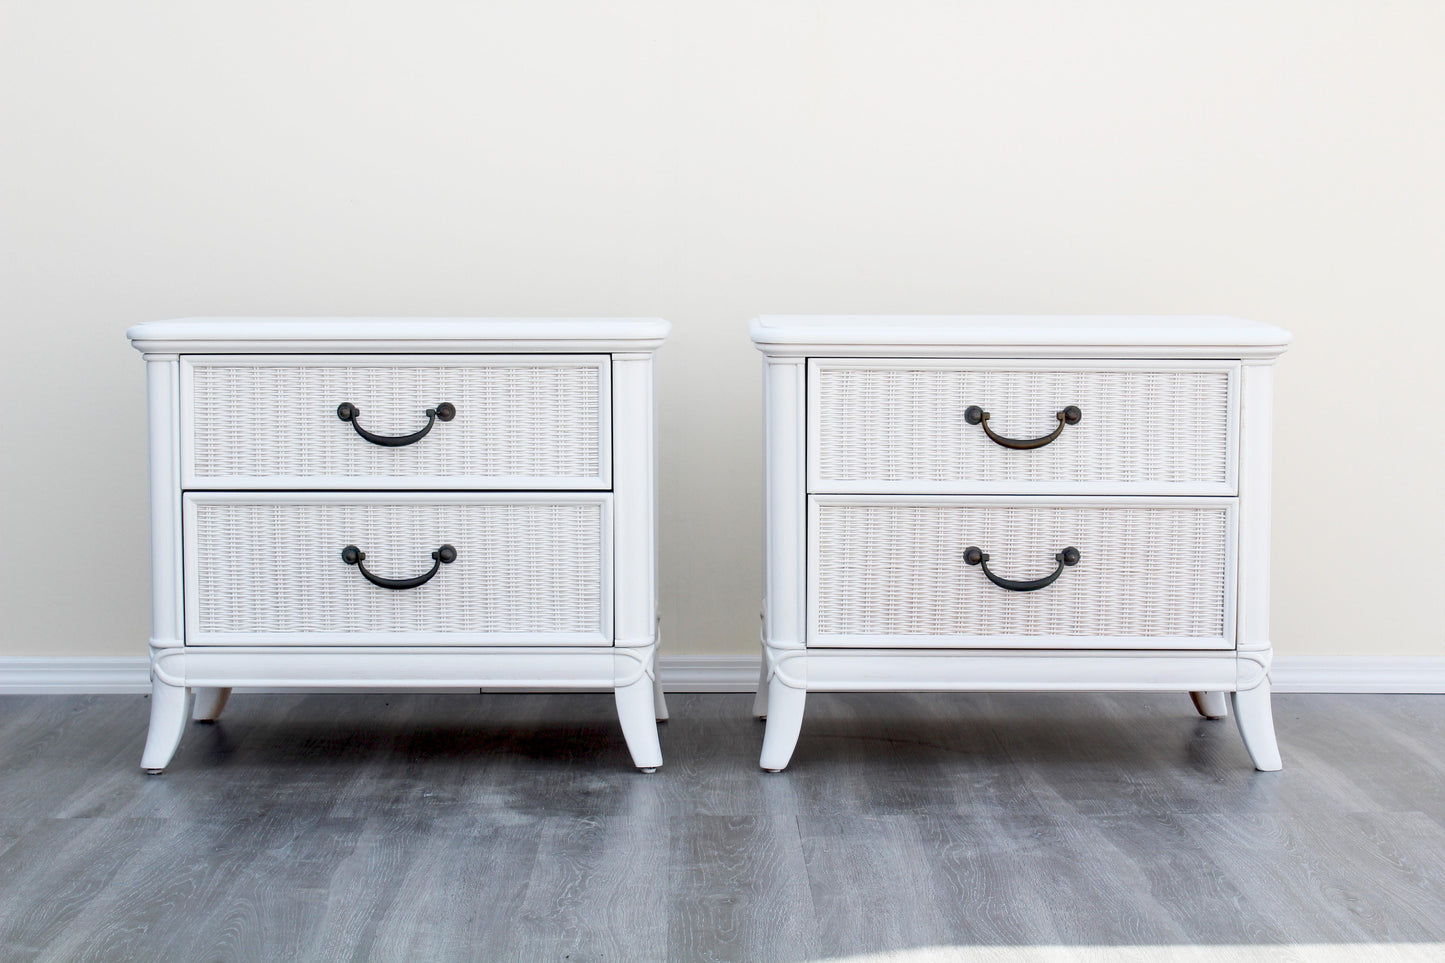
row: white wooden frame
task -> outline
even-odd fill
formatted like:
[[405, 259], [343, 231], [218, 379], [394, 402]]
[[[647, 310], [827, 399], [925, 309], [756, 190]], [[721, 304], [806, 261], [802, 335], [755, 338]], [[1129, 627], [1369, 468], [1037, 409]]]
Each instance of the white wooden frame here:
[[[185, 492], [182, 501], [182, 534], [185, 593], [185, 640], [191, 646], [399, 646], [529, 646], [590, 646], [613, 644], [613, 569], [612, 496], [610, 492], [566, 493], [522, 492], [497, 493], [459, 492], [455, 493], [394, 491], [383, 493], [301, 492]], [[199, 623], [199, 571], [197, 541], [196, 507], [204, 505], [304, 504], [331, 505], [573, 505], [598, 505], [601, 510], [598, 536], [599, 610], [595, 630], [588, 633], [507, 633], [373, 632], [234, 633], [202, 632]]]
[[[152, 585], [151, 722], [141, 767], [155, 774], [164, 770], [178, 747], [188, 717], [207, 722], [219, 716], [232, 687], [400, 689], [613, 689], [624, 737], [635, 766], [650, 773], [663, 763], [655, 722], [668, 718], [655, 666], [658, 643], [656, 459], [654, 356], [670, 329], [661, 319], [240, 319], [182, 319], [136, 325], [126, 333], [146, 360], [149, 437]], [[601, 570], [610, 576], [609, 608], [599, 645], [543, 644], [434, 645], [410, 636], [406, 645], [324, 644], [284, 645], [186, 645], [183, 497], [226, 499], [226, 492], [187, 492], [182, 479], [182, 366], [193, 357], [233, 353], [255, 363], [257, 354], [281, 355], [280, 363], [313, 363], [319, 359], [365, 364], [412, 354], [418, 364], [464, 363], [475, 356], [555, 355], [559, 364], [575, 363], [579, 356], [598, 356], [608, 394], [600, 409], [610, 429], [602, 438], [611, 468], [611, 491], [540, 492], [537, 479], [526, 479], [530, 493], [463, 493], [437, 482], [438, 491], [404, 493], [405, 480], [385, 479], [383, 499], [478, 500], [532, 498], [546, 503], [574, 499], [605, 503], [610, 551]], [[255, 488], [231, 490], [236, 501], [258, 498]], [[344, 491], [326, 497], [366, 499], [365, 493]], [[317, 500], [321, 493], [309, 491], [294, 494], [301, 501]]]
[[[1236, 499], [1230, 498], [1191, 497], [1075, 496], [938, 495], [811, 495], [808, 499], [808, 531], [807, 636], [809, 648], [863, 648], [891, 650], [925, 648], [971, 649], [1148, 650], [1233, 650], [1235, 643], [1237, 576], [1236, 551], [1237, 540]], [[818, 603], [819, 541], [816, 537], [819, 507], [827, 505], [973, 506], [980, 507], [1061, 508], [1197, 508], [1225, 512], [1227, 553], [1224, 566], [1223, 635], [1216, 637], [991, 636], [875, 635], [824, 635], [818, 628]]]
[[652, 649], [599, 647], [538, 650], [531, 647], [310, 647], [297, 649], [235, 646], [222, 648], [189, 647], [163, 650], [152, 659], [153, 676], [166, 684], [196, 688], [241, 687], [296, 689], [439, 689], [476, 690], [480, 688], [584, 690], [606, 689], [650, 681], [655, 672]]
[[1272, 362], [1290, 346], [1290, 332], [1272, 325], [1224, 316], [1154, 315], [1149, 316], [1085, 315], [992, 316], [984, 315], [763, 315], [749, 325], [754, 344], [768, 357], [797, 359], [811, 357], [910, 358], [933, 357], [971, 361], [988, 357], [1016, 361], [1040, 358], [1061, 359], [1215, 359]]
[[1152, 371], [1225, 373], [1228, 379], [1225, 433], [1225, 479], [1220, 482], [1044, 482], [1024, 480], [999, 481], [937, 481], [918, 479], [904, 483], [911, 494], [952, 494], [963, 484], [976, 494], [1237, 495], [1239, 362], [1215, 360], [1124, 359], [1110, 360], [1051, 359], [1025, 362], [996, 359], [890, 358], [876, 359], [820, 357], [808, 360], [807, 385], [808, 491], [816, 493], [885, 494], [898, 491], [900, 482], [821, 478], [820, 431], [821, 409], [819, 371], [830, 369], [922, 369], [972, 371], [1049, 372], [1053, 371], [1120, 372], [1147, 372]]
[[[759, 764], [768, 771], [786, 768], [798, 740], [807, 691], [1157, 690], [1190, 692], [1201, 714], [1223, 716], [1226, 692], [1245, 744], [1258, 770], [1282, 768], [1270, 708], [1269, 550], [1272, 365], [1292, 340], [1288, 332], [1273, 326], [1226, 318], [1132, 318], [866, 317], [761, 317], [752, 323], [752, 338], [764, 357], [765, 565], [761, 676], [753, 711], [768, 720]], [[822, 647], [809, 635], [808, 364], [811, 357], [834, 363], [839, 359], [943, 359], [942, 364], [976, 366], [991, 358], [1007, 366], [1114, 365], [1127, 358], [1153, 366], [1168, 358], [1196, 366], [1212, 359], [1239, 366], [1230, 391], [1237, 498], [1222, 493], [1203, 497], [1231, 507], [1233, 538], [1233, 647], [1219, 650], [983, 649], [961, 640], [955, 649]]]
[[1186, 651], [1033, 650], [1026, 653], [982, 650], [876, 649], [833, 649], [812, 647], [805, 650], [765, 649], [765, 664], [772, 680], [794, 690], [820, 691], [1229, 691], [1238, 683], [1235, 652]]
[[232, 318], [190, 318], [145, 322], [128, 329], [127, 336], [136, 349], [147, 355], [208, 354], [447, 354], [510, 353], [605, 354], [620, 352], [653, 352], [664, 343], [671, 326], [659, 318], [545, 318], [238, 317]]
[[[180, 359], [180, 415], [181, 483], [186, 490], [272, 490], [278, 488], [316, 490], [607, 490], [612, 484], [611, 359], [608, 355], [507, 354], [389, 355], [243, 355], [190, 355]], [[598, 373], [598, 422], [594, 430], [598, 449], [598, 474], [592, 477], [415, 475], [407, 476], [322, 475], [242, 476], [200, 476], [195, 473], [194, 432], [194, 379], [196, 367], [367, 367], [379, 365], [422, 368], [495, 367], [519, 364], [531, 366], [594, 367]], [[356, 435], [350, 426], [337, 418], [335, 427], [347, 436]], [[353, 399], [365, 410], [365, 399]], [[359, 437], [355, 443], [366, 445]]]

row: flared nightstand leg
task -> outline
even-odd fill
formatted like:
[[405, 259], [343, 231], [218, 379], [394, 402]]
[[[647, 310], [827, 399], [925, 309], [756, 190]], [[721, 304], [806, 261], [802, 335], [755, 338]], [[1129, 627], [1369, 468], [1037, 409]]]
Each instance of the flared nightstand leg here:
[[1264, 771], [1277, 771], [1283, 768], [1272, 717], [1270, 681], [1266, 678], [1254, 688], [1233, 693], [1232, 700], [1237, 724], [1244, 742], [1257, 770]]
[[149, 729], [141, 763], [143, 769], [150, 774], [160, 774], [171, 760], [181, 740], [187, 720], [187, 705], [189, 690], [182, 686], [172, 686], [157, 679], [152, 682], [151, 707]]
[[802, 722], [807, 690], [787, 686], [776, 673], [768, 685], [767, 704], [767, 719], [760, 761], [761, 769], [774, 772], [780, 771], [788, 765], [797, 743]]
[[616, 686], [615, 693], [618, 715], [625, 740], [634, 763], [641, 771], [650, 772], [663, 765], [657, 727], [655, 693], [652, 679], [643, 675], [631, 684]]
[[664, 722], [669, 719], [669, 715], [663, 688], [659, 678], [653, 681], [654, 716], [657, 722]]
[[1224, 719], [1228, 714], [1227, 701], [1228, 703], [1227, 693], [1218, 691], [1195, 691], [1189, 693], [1196, 709], [1200, 715], [1210, 719]]
[[213, 722], [220, 716], [231, 694], [231, 688], [222, 688], [207, 687], [193, 689], [194, 698], [191, 717], [194, 721], [203, 722]]

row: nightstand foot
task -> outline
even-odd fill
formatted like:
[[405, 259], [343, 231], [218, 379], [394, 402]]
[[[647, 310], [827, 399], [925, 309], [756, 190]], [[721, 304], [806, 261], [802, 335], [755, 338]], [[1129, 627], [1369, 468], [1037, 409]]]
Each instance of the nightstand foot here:
[[181, 740], [187, 719], [188, 699], [189, 691], [183, 686], [173, 686], [156, 679], [152, 682], [151, 707], [148, 735], [140, 766], [151, 774], [159, 774], [170, 762]]
[[660, 722], [666, 722], [669, 718], [669, 713], [666, 702], [664, 693], [660, 679], [653, 681], [653, 689], [654, 711], [655, 721]]
[[195, 688], [193, 691], [194, 697], [191, 719], [198, 722], [213, 722], [218, 719], [225, 706], [232, 691], [231, 688]]
[[654, 769], [661, 766], [663, 761], [658, 737], [653, 684], [651, 679], [644, 675], [636, 681], [628, 685], [615, 687], [615, 697], [619, 719], [624, 737], [635, 766], [640, 769]]
[[1210, 719], [1224, 719], [1228, 714], [1228, 694], [1224, 692], [1210, 691], [1197, 691], [1189, 693], [1196, 709], [1201, 716]]
[[806, 690], [787, 686], [776, 674], [768, 687], [769, 710], [760, 760], [761, 768], [771, 771], [780, 771], [788, 765], [798, 740], [806, 699]]
[[1233, 693], [1232, 700], [1237, 724], [1244, 742], [1257, 770], [1268, 772], [1282, 770], [1282, 762], [1278, 746], [1272, 718], [1270, 682], [1267, 678], [1254, 688]]

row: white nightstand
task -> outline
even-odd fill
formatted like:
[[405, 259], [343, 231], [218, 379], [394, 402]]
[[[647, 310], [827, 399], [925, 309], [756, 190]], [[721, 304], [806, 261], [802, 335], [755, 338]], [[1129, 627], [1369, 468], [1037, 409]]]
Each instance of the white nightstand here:
[[763, 669], [755, 711], [768, 719], [760, 765], [769, 771], [785, 768], [797, 743], [807, 691], [903, 690], [1174, 690], [1191, 692], [1201, 714], [1222, 717], [1229, 692], [1240, 731], [1258, 770], [1281, 768], [1270, 708], [1269, 549], [1272, 366], [1291, 338], [1272, 325], [1215, 317], [896, 317], [763, 317], [752, 323], [752, 339], [765, 356], [766, 558]]
[[127, 333], [148, 364], [153, 577], [152, 708], [142, 766], [154, 774], [169, 764], [188, 719], [214, 720], [234, 686], [277, 688], [612, 688], [633, 762], [648, 772], [662, 764], [655, 720], [667, 717], [654, 667], [657, 642], [653, 356], [670, 329], [662, 320], [358, 319], [192, 319], [138, 324]]

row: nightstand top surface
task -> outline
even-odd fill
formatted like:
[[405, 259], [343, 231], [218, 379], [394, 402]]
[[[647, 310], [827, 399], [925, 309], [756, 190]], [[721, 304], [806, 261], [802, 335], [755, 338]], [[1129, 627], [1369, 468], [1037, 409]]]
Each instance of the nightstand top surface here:
[[1289, 332], [1274, 325], [1222, 316], [924, 315], [764, 315], [752, 321], [751, 336], [758, 348], [770, 356], [831, 355], [935, 356], [951, 354], [970, 356], [1271, 358], [1283, 352], [1292, 339]]
[[670, 330], [670, 323], [658, 318], [523, 318], [239, 317], [173, 319], [135, 324], [126, 333], [136, 349], [151, 353], [359, 352], [570, 352], [651, 351], [661, 345]]

